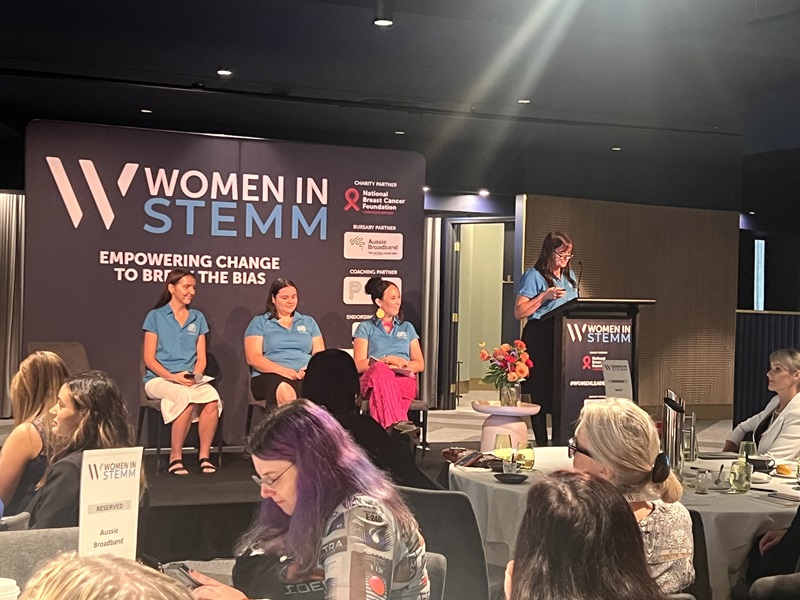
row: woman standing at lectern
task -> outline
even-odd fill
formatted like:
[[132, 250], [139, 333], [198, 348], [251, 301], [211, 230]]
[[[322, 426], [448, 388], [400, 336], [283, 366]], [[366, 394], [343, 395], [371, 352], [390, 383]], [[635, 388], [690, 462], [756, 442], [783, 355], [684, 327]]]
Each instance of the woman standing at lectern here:
[[522, 384], [522, 392], [531, 395], [532, 402], [541, 406], [540, 412], [530, 418], [537, 446], [547, 446], [546, 414], [552, 412], [552, 384], [553, 356], [552, 339], [536, 333], [542, 326], [540, 319], [548, 313], [578, 296], [578, 286], [570, 265], [573, 254], [573, 242], [564, 232], [554, 231], [545, 236], [540, 254], [533, 268], [523, 273], [515, 306], [515, 319], [527, 319], [522, 337], [535, 364], [535, 371]]

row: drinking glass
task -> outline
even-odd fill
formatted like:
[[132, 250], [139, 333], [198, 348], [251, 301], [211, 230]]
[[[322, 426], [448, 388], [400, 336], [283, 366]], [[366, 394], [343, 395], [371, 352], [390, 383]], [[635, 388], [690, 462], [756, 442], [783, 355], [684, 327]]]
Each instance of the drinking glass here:
[[704, 469], [700, 469], [697, 474], [695, 486], [695, 493], [702, 495], [708, 494], [709, 486], [711, 479], [711, 475], [710, 471]]
[[518, 464], [516, 461], [508, 460], [503, 460], [503, 473], [517, 473], [518, 468]]
[[522, 469], [530, 471], [532, 470], [535, 463], [535, 452], [532, 442], [524, 441], [526, 442], [518, 442], [517, 447], [516, 458], [518, 463], [520, 463]]
[[532, 403], [532, 399], [531, 394], [526, 393], [522, 393], [520, 398], [520, 402], [523, 403], [531, 404]]
[[754, 441], [744, 441], [740, 443], [738, 455], [743, 458], [744, 456], [745, 460], [749, 457], [757, 454], [757, 447]]
[[505, 460], [510, 460], [513, 452], [510, 434], [496, 434], [495, 438], [493, 454], [498, 458]]
[[753, 469], [753, 465], [749, 463], [736, 461], [732, 463], [730, 473], [729, 479], [731, 486], [730, 493], [744, 493], [750, 490]]

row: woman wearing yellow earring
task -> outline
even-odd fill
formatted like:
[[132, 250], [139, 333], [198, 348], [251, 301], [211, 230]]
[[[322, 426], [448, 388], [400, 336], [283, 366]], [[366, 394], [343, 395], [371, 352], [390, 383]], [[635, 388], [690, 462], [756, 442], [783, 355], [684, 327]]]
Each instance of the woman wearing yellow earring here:
[[404, 321], [400, 318], [401, 304], [401, 295], [397, 285], [375, 276], [367, 282], [365, 289], [377, 307], [374, 318], [362, 322], [355, 331], [353, 343], [356, 366], [361, 374], [361, 395], [369, 399], [370, 413], [384, 428], [389, 428], [397, 423], [406, 421], [408, 409], [417, 392], [416, 374], [424, 370], [424, 360], [419, 341], [419, 336], [411, 323]]

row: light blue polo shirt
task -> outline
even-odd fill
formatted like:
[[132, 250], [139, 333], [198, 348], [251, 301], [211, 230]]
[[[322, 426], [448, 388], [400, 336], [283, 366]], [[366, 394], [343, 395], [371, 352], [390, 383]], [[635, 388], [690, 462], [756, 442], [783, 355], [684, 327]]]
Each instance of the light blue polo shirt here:
[[[256, 336], [262, 337], [262, 353], [263, 357], [280, 365], [295, 370], [306, 368], [311, 357], [313, 337], [321, 337], [320, 329], [312, 317], [295, 312], [292, 321], [291, 328], [287, 329], [267, 313], [254, 317], [245, 333], [245, 337]], [[254, 378], [262, 373], [251, 368], [251, 373]]]
[[[199, 336], [208, 333], [209, 329], [205, 317], [200, 311], [190, 308], [188, 317], [183, 326], [179, 324], [169, 303], [161, 307], [150, 311], [143, 324], [143, 330], [157, 335], [156, 358], [161, 365], [171, 373], [178, 373], [184, 371], [192, 371], [197, 360], [197, 342]], [[146, 382], [158, 376], [147, 368], [144, 380]]]
[[[577, 286], [573, 286], [566, 274], [562, 272], [561, 277], [556, 280], [556, 287], [560, 287], [566, 290], [566, 294], [562, 297], [556, 300], [546, 300], [542, 304], [533, 314], [528, 317], [528, 320], [540, 318], [556, 308], [578, 297], [578, 291]], [[532, 268], [525, 272], [521, 279], [518, 295], [528, 298], [532, 298], [547, 290], [550, 286], [542, 274], [537, 270]], [[573, 279], [575, 279], [574, 272], [570, 271]]]
[[412, 324], [407, 321], [401, 321], [397, 318], [394, 319], [394, 325], [391, 332], [387, 332], [383, 326], [380, 319], [374, 317], [359, 323], [353, 338], [366, 339], [368, 343], [368, 356], [379, 359], [385, 356], [398, 356], [410, 361], [410, 345], [413, 340], [420, 339]]

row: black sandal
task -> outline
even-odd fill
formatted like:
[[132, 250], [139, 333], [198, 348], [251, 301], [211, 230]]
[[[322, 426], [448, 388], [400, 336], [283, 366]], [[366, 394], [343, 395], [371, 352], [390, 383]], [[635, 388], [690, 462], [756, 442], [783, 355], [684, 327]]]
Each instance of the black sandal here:
[[168, 468], [167, 474], [171, 476], [178, 477], [186, 477], [190, 474], [183, 464], [182, 458], [173, 460], [169, 463]]
[[[209, 458], [199, 458], [199, 462], [200, 474], [204, 476], [211, 476], [217, 474], [217, 468]], [[210, 468], [212, 470], [206, 470]]]

